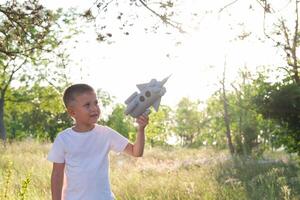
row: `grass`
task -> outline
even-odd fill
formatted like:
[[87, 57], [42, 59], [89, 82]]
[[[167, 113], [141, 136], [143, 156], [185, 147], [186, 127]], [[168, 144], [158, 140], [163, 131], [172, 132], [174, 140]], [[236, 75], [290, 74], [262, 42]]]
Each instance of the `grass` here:
[[[212, 149], [152, 148], [154, 149], [146, 149], [144, 157], [136, 159], [125, 155], [112, 153], [110, 156], [111, 164], [111, 171], [110, 172], [112, 189], [118, 200], [174, 200], [178, 199], [189, 200], [197, 199], [212, 200], [241, 200], [245, 199], [262, 200], [278, 200], [276, 199], [293, 200], [300, 199], [300, 171], [299, 166], [289, 155], [282, 153], [266, 153], [265, 160], [258, 160], [239, 158], [231, 159], [229, 155], [224, 151], [219, 151]], [[50, 199], [50, 177], [52, 164], [45, 160], [51, 144], [41, 144], [34, 141], [25, 141], [23, 142], [18, 142], [8, 145], [6, 149], [0, 147], [0, 199], [11, 200], [25, 199], [36, 200], [46, 200]]]

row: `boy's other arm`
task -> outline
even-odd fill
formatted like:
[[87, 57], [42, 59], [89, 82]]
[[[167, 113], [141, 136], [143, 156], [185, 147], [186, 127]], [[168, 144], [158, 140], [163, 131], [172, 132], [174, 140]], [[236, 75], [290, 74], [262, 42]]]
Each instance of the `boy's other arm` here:
[[61, 200], [62, 193], [63, 181], [64, 177], [64, 173], [65, 163], [53, 163], [53, 168], [51, 178], [51, 184], [52, 200]]
[[135, 157], [139, 157], [143, 156], [145, 140], [145, 127], [147, 126], [148, 122], [148, 116], [146, 116], [142, 115], [138, 117], [136, 121], [138, 124], [137, 136], [136, 140], [134, 144], [128, 143], [125, 149], [124, 148], [124, 152], [130, 155]]

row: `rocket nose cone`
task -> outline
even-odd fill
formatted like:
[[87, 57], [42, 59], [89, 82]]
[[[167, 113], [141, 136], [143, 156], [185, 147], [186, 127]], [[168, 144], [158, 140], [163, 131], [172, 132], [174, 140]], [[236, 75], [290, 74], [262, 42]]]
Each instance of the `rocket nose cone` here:
[[171, 76], [172, 74], [162, 80], [161, 83], [161, 85], [164, 85]]

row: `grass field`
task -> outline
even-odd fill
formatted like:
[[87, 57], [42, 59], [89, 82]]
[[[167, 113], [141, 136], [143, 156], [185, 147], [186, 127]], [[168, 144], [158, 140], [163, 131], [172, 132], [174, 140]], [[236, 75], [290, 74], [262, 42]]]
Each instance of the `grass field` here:
[[[258, 160], [238, 158], [231, 159], [226, 151], [219, 151], [211, 149], [156, 148], [150, 149], [146, 148], [144, 157], [136, 159], [122, 154], [116, 154], [112, 153], [110, 157], [111, 163], [111, 180], [112, 188], [118, 200], [172, 200], [181, 199], [192, 200], [196, 199], [239, 200], [247, 199], [260, 200], [285, 200], [289, 199], [296, 200], [300, 200], [300, 169], [293, 157], [281, 152], [264, 154], [265, 159]], [[46, 157], [51, 144], [42, 144], [32, 141], [18, 142], [8, 145], [7, 148], [0, 148], [0, 199], [7, 200], [23, 199], [36, 200], [46, 200], [50, 199], [50, 177], [52, 164], [47, 161]]]

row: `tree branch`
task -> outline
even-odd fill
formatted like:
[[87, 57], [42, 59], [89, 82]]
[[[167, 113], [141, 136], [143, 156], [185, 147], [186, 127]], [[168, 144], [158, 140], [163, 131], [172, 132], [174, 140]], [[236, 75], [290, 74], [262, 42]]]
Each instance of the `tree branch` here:
[[162, 15], [161, 15], [149, 7], [143, 0], [139, 0], [139, 1], [142, 5], [156, 16], [160, 18], [163, 22], [178, 30], [181, 33], [186, 33], [179, 25], [179, 23], [175, 22], [174, 22], [167, 17], [168, 16]]
[[19, 71], [22, 67], [27, 61], [27, 59], [23, 59], [25, 60], [17, 67], [13, 69], [10, 75], [8, 80], [5, 84], [5, 85], [1, 90], [1, 91], [4, 95], [5, 93], [13, 78], [13, 77], [17, 71]]
[[296, 15], [295, 27], [294, 34], [292, 50], [292, 54], [294, 67], [293, 66], [294, 75], [296, 83], [300, 84], [299, 76], [298, 71], [298, 66], [297, 51], [297, 47], [299, 40], [299, 35], [298, 24], [299, 20], [298, 11], [298, 5], [299, 1], [297, 0], [296, 1], [296, 11], [295, 9]]
[[222, 8], [217, 12], [220, 13], [228, 7], [232, 5], [238, 1], [240, 0], [235, 0], [231, 2], [222, 7]]
[[286, 45], [285, 49], [290, 50], [292, 50], [292, 48], [290, 44], [290, 40], [287, 27], [286, 26], [283, 20], [279, 21], [281, 22], [281, 24], [284, 35], [286, 42], [287, 45]]
[[[10, 13], [5, 10], [2, 9], [2, 7], [0, 7], [0, 12], [4, 14], [15, 28], [19, 27], [18, 26], [22, 29], [25, 34], [29, 36], [27, 32], [23, 26], [23, 24], [19, 23], [18, 20], [17, 20], [14, 19], [10, 16], [16, 14], [11, 12], [12, 13]], [[17, 26], [14, 24], [15, 22], [17, 25]]]

